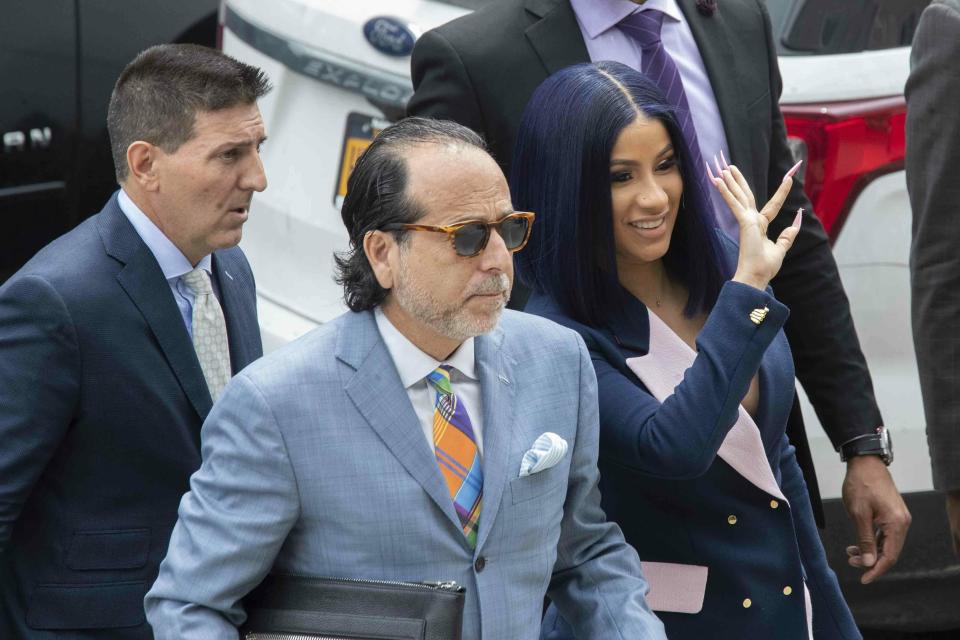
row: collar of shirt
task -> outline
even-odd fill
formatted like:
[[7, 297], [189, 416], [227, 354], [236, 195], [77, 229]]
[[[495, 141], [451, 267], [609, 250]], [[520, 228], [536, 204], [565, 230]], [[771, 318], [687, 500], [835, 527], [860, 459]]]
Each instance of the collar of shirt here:
[[[154, 256], [168, 282], [174, 281], [193, 270], [194, 268], [183, 254], [172, 242], [132, 200], [121, 188], [118, 198], [118, 204], [121, 210], [133, 226], [135, 230]], [[211, 263], [211, 256], [207, 255], [201, 259], [197, 266], [212, 274]]]
[[474, 338], [469, 338], [444, 362], [438, 361], [418, 348], [397, 329], [378, 306], [374, 312], [378, 329], [396, 366], [403, 386], [407, 389], [423, 380], [442, 363], [452, 367], [460, 374], [472, 380], [476, 380], [475, 363]]
[[571, 5], [578, 19], [591, 39], [596, 37], [610, 29], [616, 27], [618, 23], [632, 13], [652, 9], [659, 10], [674, 21], [683, 21], [683, 15], [675, 0], [647, 0], [642, 4], [637, 4], [628, 0], [571, 0]]

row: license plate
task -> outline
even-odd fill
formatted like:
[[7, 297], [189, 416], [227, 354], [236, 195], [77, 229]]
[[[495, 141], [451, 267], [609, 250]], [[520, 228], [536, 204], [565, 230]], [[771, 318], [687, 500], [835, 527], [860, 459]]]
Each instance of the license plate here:
[[339, 208], [347, 191], [347, 184], [349, 176], [359, 157], [381, 130], [387, 127], [390, 123], [382, 119], [355, 112], [350, 112], [347, 117], [342, 147], [339, 173], [334, 192], [334, 205]]

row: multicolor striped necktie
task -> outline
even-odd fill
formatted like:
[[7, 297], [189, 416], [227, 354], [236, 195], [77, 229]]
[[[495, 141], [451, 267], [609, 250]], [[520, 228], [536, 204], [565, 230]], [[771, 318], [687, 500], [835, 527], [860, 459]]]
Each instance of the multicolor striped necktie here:
[[471, 421], [466, 410], [452, 390], [450, 379], [450, 366], [442, 365], [428, 375], [427, 379], [437, 391], [433, 425], [433, 432], [436, 459], [452, 499], [464, 533], [471, 548], [476, 548], [478, 525], [482, 499], [483, 476], [480, 457]]
[[704, 202], [714, 207], [713, 214], [719, 226], [735, 239], [739, 237], [738, 224], [725, 205], [719, 208], [706, 180], [703, 158], [690, 108], [677, 65], [661, 42], [661, 31], [665, 13], [655, 9], [648, 9], [628, 15], [618, 25], [621, 31], [632, 39], [640, 46], [642, 55], [641, 71], [662, 90], [669, 103], [675, 107], [677, 119], [690, 152], [689, 175], [694, 176], [697, 184], [704, 196]]

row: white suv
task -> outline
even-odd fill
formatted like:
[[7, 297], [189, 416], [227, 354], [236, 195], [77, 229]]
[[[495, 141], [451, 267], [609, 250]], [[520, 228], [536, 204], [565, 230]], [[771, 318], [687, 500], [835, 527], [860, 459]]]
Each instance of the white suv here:
[[[960, 585], [960, 569], [952, 561], [941, 497], [933, 493], [920, 392], [909, 322], [909, 276], [910, 211], [903, 170], [905, 107], [902, 92], [909, 68], [909, 41], [926, 0], [899, 0], [837, 3], [830, 0], [766, 0], [779, 44], [784, 88], [781, 103], [795, 155], [805, 157], [805, 186], [830, 236], [884, 419], [893, 436], [897, 461], [890, 468], [915, 518], [901, 562], [880, 583], [861, 588], [857, 573], [846, 567], [844, 546], [856, 538], [839, 500], [844, 468], [804, 397], [804, 412], [830, 528], [823, 534], [828, 553], [861, 626], [908, 630], [960, 628], [960, 611], [955, 604]], [[408, 54], [420, 33], [482, 6], [491, 0], [277, 0], [224, 0], [220, 16], [223, 51], [264, 69], [277, 87], [261, 104], [270, 139], [263, 152], [270, 188], [255, 197], [243, 244], [256, 273], [264, 347], [269, 351], [344, 311], [340, 288], [333, 282], [333, 252], [347, 249], [347, 238], [338, 210], [351, 164], [377, 131], [401, 116], [412, 90]]]

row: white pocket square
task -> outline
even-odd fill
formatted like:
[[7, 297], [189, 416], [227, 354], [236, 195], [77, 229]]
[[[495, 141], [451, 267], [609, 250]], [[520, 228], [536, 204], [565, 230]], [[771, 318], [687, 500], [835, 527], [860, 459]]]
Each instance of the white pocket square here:
[[525, 453], [522, 460], [519, 477], [523, 477], [537, 473], [554, 466], [560, 461], [567, 452], [568, 442], [553, 432], [545, 432], [537, 438], [532, 448]]

